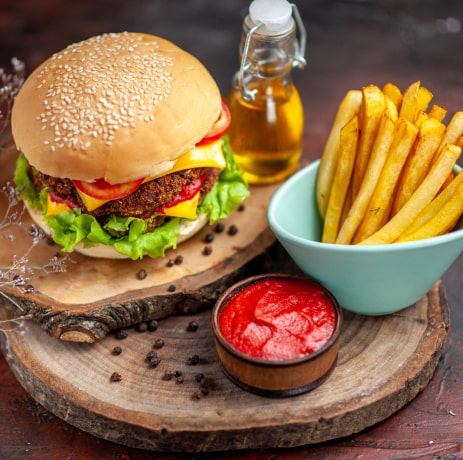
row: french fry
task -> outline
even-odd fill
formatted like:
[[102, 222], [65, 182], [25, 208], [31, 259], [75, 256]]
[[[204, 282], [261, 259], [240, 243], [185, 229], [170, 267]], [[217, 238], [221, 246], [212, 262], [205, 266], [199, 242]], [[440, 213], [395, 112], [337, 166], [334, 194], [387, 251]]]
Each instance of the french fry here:
[[421, 112], [416, 116], [414, 125], [419, 129], [421, 129], [421, 127], [425, 121], [429, 119], [429, 115], [425, 112]]
[[388, 82], [382, 87], [382, 91], [384, 95], [390, 99], [394, 104], [399, 112], [401, 104], [402, 103], [403, 95], [401, 91], [395, 84]]
[[426, 118], [422, 123], [419, 131], [416, 143], [412, 152], [408, 157], [399, 180], [398, 186], [391, 213], [394, 215], [398, 212], [411, 196], [426, 175], [435, 153], [439, 147], [446, 128], [444, 124], [432, 118]]
[[385, 108], [384, 95], [380, 89], [374, 85], [370, 85], [362, 88], [362, 102], [360, 110], [360, 133], [356, 158], [351, 187], [352, 198], [354, 200], [360, 188], [371, 153], [382, 116]]
[[428, 89], [422, 86], [420, 86], [418, 91], [418, 95], [416, 105], [415, 122], [418, 115], [418, 114], [422, 112], [426, 112], [431, 101], [432, 101], [433, 95]]
[[[441, 187], [440, 191], [444, 190], [453, 180], [455, 178], [455, 174], [453, 170], [452, 170], [447, 176], [444, 182]], [[461, 146], [457, 146], [460, 148], [461, 148]]]
[[447, 109], [441, 106], [434, 104], [429, 111], [428, 116], [437, 120], [438, 121], [442, 122], [444, 119], [447, 113]]
[[396, 128], [390, 149], [383, 168], [382, 169], [372, 196], [367, 207], [367, 210], [353, 239], [354, 244], [358, 243], [366, 239], [373, 234], [387, 222], [392, 206], [394, 192], [401, 172], [417, 136], [418, 130], [414, 125], [403, 117], [399, 117], [396, 123]]
[[[344, 203], [341, 217], [340, 224], [338, 225], [342, 226], [345, 220], [352, 205], [352, 195], [350, 192], [350, 185], [344, 201]], [[338, 231], [339, 233], [339, 228]]]
[[417, 115], [414, 122], [415, 126], [420, 129], [422, 125], [424, 122], [425, 121], [430, 118], [428, 114], [428, 113], [422, 111], [417, 114]]
[[414, 123], [417, 113], [417, 103], [419, 90], [421, 83], [420, 81], [416, 81], [406, 88], [404, 92], [400, 111], [399, 112], [399, 116], [406, 119], [411, 123]]
[[463, 182], [463, 168], [455, 177], [450, 184], [437, 195], [415, 218], [403, 233], [399, 236], [398, 241], [409, 240], [409, 236], [437, 215], [444, 206], [452, 197], [456, 192], [458, 188]]
[[341, 244], [350, 244], [353, 237], [365, 214], [370, 199], [373, 193], [393, 139], [395, 126], [398, 115], [397, 109], [394, 103], [386, 96], [385, 101], [386, 107], [384, 112], [370, 159], [359, 191], [355, 199], [348, 210], [347, 214], [344, 219], [337, 236], [336, 243]]
[[444, 234], [451, 230], [463, 213], [463, 183], [460, 183], [456, 190], [433, 217], [415, 231], [399, 238], [396, 242], [402, 242], [413, 241], [436, 236]]
[[329, 243], [335, 243], [342, 214], [344, 204], [348, 190], [355, 160], [359, 131], [359, 125], [358, 116], [354, 115], [350, 121], [341, 129], [340, 138], [340, 148], [337, 166], [331, 190], [323, 228], [322, 242]]
[[317, 206], [320, 214], [323, 220], [326, 213], [326, 209], [328, 204], [329, 196], [336, 168], [336, 164], [339, 152], [340, 136], [340, 132], [342, 128], [359, 110], [362, 99], [362, 92], [359, 90], [352, 90], [347, 92], [340, 104], [336, 115], [324, 149], [321, 157], [316, 184], [316, 196]]
[[455, 175], [454, 167], [460, 156], [463, 148], [463, 111], [455, 113], [446, 126], [443, 122], [447, 115], [447, 109], [437, 104], [430, 105], [434, 95], [417, 80], [402, 92], [395, 84], [387, 83], [380, 89], [374, 85], [365, 86], [359, 91], [349, 91], [340, 105], [321, 159], [316, 187], [316, 201], [324, 223], [322, 241], [326, 243], [371, 245], [413, 240], [445, 233], [453, 227], [463, 213], [463, 171]]
[[439, 191], [447, 176], [454, 166], [461, 152], [461, 148], [453, 145], [446, 145], [433, 165], [430, 170], [414, 193], [397, 214], [387, 221], [385, 225], [369, 237], [361, 242], [362, 245], [384, 244], [394, 242], [407, 227], [409, 224], [431, 201]]
[[456, 144], [459, 142], [459, 138], [463, 135], [463, 112], [456, 112], [452, 117], [449, 122], [445, 133], [441, 142], [440, 148], [447, 144]]

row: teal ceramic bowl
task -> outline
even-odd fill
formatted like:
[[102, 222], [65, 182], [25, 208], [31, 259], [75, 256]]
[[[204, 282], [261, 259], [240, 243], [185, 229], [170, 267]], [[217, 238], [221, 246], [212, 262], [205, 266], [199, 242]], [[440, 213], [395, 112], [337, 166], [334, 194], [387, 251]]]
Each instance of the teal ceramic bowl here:
[[322, 223], [316, 206], [315, 195], [315, 184], [319, 160], [299, 170], [277, 189], [270, 201], [267, 214], [269, 225], [284, 248], [304, 274], [320, 282], [334, 295], [342, 308], [355, 313], [369, 315], [380, 315], [393, 313], [413, 304], [425, 295], [456, 259], [463, 250], [463, 231], [462, 218], [456, 229], [445, 235], [412, 242], [369, 246], [341, 245], [321, 243]]

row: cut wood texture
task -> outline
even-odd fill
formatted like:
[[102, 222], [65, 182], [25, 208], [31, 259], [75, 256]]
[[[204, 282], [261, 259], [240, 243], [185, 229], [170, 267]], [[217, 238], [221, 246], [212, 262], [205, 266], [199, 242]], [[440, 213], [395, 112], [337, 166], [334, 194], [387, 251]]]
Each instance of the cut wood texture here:
[[[211, 307], [218, 295], [234, 282], [246, 276], [272, 270], [278, 260], [272, 252], [276, 239], [267, 224], [266, 211], [268, 203], [277, 186], [254, 188], [242, 211], [236, 210], [223, 223], [225, 228], [222, 233], [215, 233], [215, 226], [208, 226], [189, 240], [166, 252], [166, 257], [155, 259], [146, 258], [137, 261], [127, 260], [95, 259], [74, 252], [65, 259], [65, 272], [47, 273], [37, 269], [30, 274], [28, 284], [34, 288], [22, 293], [15, 288], [3, 287], [3, 292], [20, 305], [25, 313], [30, 312], [46, 332], [53, 337], [68, 341], [92, 343], [104, 337], [109, 331], [153, 319], [159, 319], [174, 314], [194, 312]], [[23, 215], [24, 228], [9, 225], [0, 236], [0, 266], [9, 267], [15, 257], [20, 258], [30, 247], [32, 239], [27, 230], [32, 222], [27, 213]], [[48, 262], [59, 250], [58, 246], [49, 244], [43, 239], [28, 256], [28, 266], [38, 266]], [[17, 152], [12, 151], [0, 154], [0, 186], [12, 179]], [[8, 201], [5, 196], [0, 196], [0, 220], [7, 211]], [[182, 262], [168, 267], [168, 260], [175, 260], [178, 256], [182, 257]], [[215, 235], [211, 243], [204, 242], [207, 233]], [[235, 235], [228, 232], [233, 224], [238, 230]], [[206, 255], [203, 249], [208, 245], [213, 251]], [[14, 242], [4, 236], [14, 234]], [[9, 302], [0, 296], [0, 304]]]
[[[0, 336], [4, 354], [13, 372], [21, 384], [37, 401], [63, 420], [98, 437], [132, 447], [165, 452], [212, 452], [242, 449], [284, 448], [317, 443], [346, 436], [371, 426], [385, 419], [409, 402], [427, 385], [433, 374], [444, 348], [447, 337], [449, 322], [444, 290], [439, 281], [429, 293], [414, 305], [395, 314], [382, 317], [366, 317], [345, 312], [337, 365], [327, 381], [311, 392], [293, 397], [276, 399], [261, 397], [241, 390], [226, 378], [219, 365], [215, 350], [209, 310], [186, 316], [171, 316], [162, 320], [155, 332], [139, 332], [135, 327], [130, 328], [128, 337], [122, 340], [111, 334], [94, 344], [76, 343], [56, 340], [44, 333], [37, 324], [26, 321], [22, 333], [12, 332]], [[165, 345], [157, 350], [160, 363], [153, 369], [144, 359], [157, 340], [162, 340]], [[198, 398], [199, 384], [195, 378], [200, 372], [207, 379], [209, 394]], [[188, 323], [194, 319], [200, 327], [194, 332], [188, 330]], [[199, 362], [195, 365], [188, 365], [189, 359], [198, 354]], [[120, 381], [110, 381], [114, 371], [120, 375]], [[122, 351], [118, 356], [111, 353], [117, 345]], [[0, 319], [5, 318], [6, 310], [0, 308]]]

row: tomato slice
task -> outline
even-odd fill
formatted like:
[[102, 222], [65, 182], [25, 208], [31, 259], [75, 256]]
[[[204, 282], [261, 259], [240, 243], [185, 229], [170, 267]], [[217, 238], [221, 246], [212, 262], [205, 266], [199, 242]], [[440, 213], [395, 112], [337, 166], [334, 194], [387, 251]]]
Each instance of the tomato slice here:
[[198, 146], [204, 145], [214, 141], [218, 139], [224, 135], [228, 128], [230, 124], [231, 120], [231, 116], [230, 111], [226, 102], [224, 98], [222, 98], [222, 105], [221, 112], [218, 118], [210, 130], [203, 139], [196, 144]]
[[128, 182], [119, 184], [110, 184], [101, 178], [91, 182], [76, 180], [72, 180], [77, 189], [89, 196], [96, 199], [103, 200], [113, 200], [122, 198], [134, 192], [143, 182], [144, 178], [143, 178]]

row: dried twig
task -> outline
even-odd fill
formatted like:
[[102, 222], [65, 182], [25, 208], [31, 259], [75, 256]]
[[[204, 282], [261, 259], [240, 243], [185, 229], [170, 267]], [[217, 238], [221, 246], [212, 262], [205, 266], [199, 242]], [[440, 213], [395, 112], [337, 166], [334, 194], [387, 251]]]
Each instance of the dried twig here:
[[[31, 241], [30, 245], [22, 255], [14, 255], [11, 262], [4, 266], [0, 266], [0, 297], [4, 297], [0, 303], [0, 307], [4, 300], [13, 305], [18, 311], [18, 316], [5, 320], [0, 320], [0, 332], [21, 331], [25, 320], [33, 318], [31, 314], [26, 313], [18, 302], [17, 302], [1, 288], [14, 288], [24, 293], [33, 292], [34, 288], [30, 283], [30, 276], [37, 271], [48, 273], [65, 271], [67, 257], [54, 256], [42, 264], [32, 265], [28, 262], [32, 251], [47, 235], [35, 225], [27, 229], [23, 222], [25, 208], [19, 204], [14, 184], [8, 183], [0, 188], [0, 193], [5, 196], [7, 205], [2, 216], [0, 214], [0, 238], [10, 241], [14, 244], [15, 234], [12, 230], [16, 227], [27, 233]], [[24, 81], [25, 67], [23, 63], [14, 57], [11, 61], [13, 72], [8, 74], [4, 69], [0, 67], [0, 153], [12, 147], [10, 128], [11, 112], [15, 98]]]
[[10, 118], [14, 100], [21, 87], [24, 82], [25, 72], [25, 66], [23, 62], [16, 58], [12, 58], [11, 63], [13, 72], [9, 73], [0, 67], [0, 152], [8, 149], [12, 147], [12, 142], [9, 127], [10, 129]]

